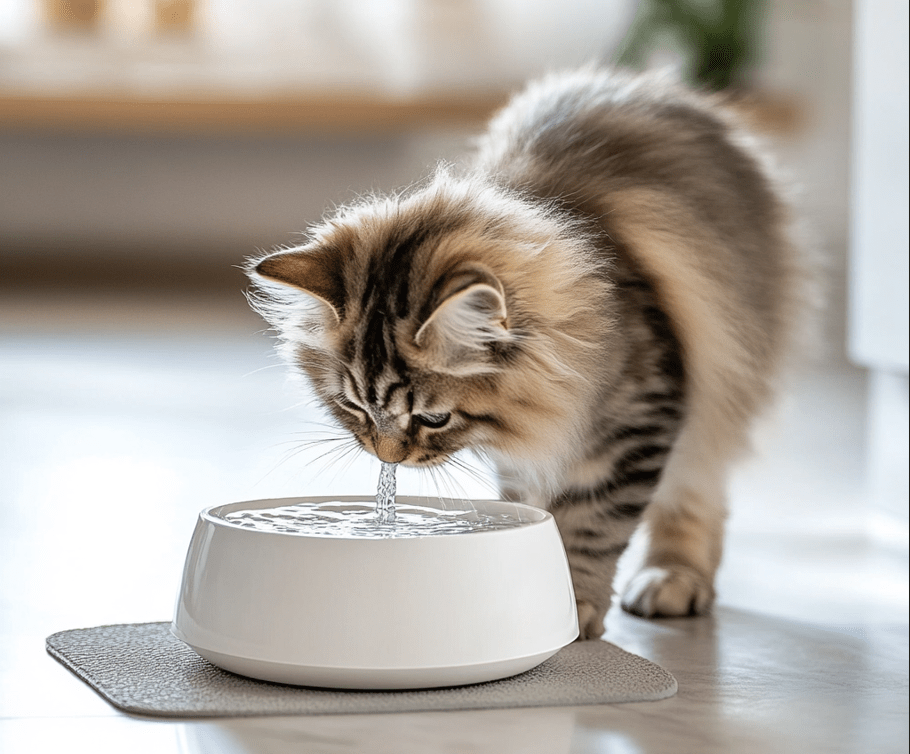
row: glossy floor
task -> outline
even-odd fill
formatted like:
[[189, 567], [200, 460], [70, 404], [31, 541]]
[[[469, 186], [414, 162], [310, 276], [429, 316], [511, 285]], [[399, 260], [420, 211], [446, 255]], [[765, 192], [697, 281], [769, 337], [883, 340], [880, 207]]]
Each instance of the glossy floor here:
[[[243, 301], [114, 298], [37, 300], [7, 296], [0, 305], [0, 752], [59, 751], [251, 754], [261, 752], [575, 752], [894, 752], [907, 750], [907, 552], [877, 544], [866, 536], [862, 472], [864, 379], [848, 367], [807, 373], [794, 384], [777, 413], [758, 431], [758, 453], [733, 479], [727, 556], [719, 579], [719, 607], [709, 619], [647, 622], [613, 611], [608, 618], [608, 639], [662, 664], [678, 678], [679, 695], [658, 703], [519, 710], [178, 722], [146, 720], [119, 713], [44, 653], [44, 636], [70, 627], [169, 619], [190, 534], [199, 508], [219, 502], [303, 494], [359, 494], [374, 487], [379, 465], [366, 458], [315, 459], [321, 451], [299, 449], [317, 414], [302, 406]], [[488, 496], [480, 482], [464, 474], [438, 479], [403, 473], [398, 484], [403, 495], [462, 490], [468, 496]]]

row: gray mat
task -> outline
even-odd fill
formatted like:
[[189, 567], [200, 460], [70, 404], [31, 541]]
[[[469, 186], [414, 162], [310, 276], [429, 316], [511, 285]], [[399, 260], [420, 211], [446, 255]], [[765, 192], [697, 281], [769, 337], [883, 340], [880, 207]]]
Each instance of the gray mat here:
[[199, 657], [193, 650], [170, 634], [168, 622], [104, 626], [53, 633], [47, 640], [48, 652], [118, 708], [130, 713], [178, 718], [300, 714], [375, 713], [596, 704], [659, 700], [676, 694], [677, 681], [661, 667], [605, 641], [574, 642], [536, 668], [505, 680], [452, 688], [408, 691], [342, 691], [295, 687], [254, 680], [223, 671]]

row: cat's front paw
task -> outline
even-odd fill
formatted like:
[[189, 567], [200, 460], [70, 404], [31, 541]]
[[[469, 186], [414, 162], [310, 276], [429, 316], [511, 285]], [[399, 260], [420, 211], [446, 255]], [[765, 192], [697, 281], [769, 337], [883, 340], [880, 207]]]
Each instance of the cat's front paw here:
[[602, 609], [587, 601], [581, 600], [577, 602], [577, 608], [579, 628], [579, 635], [577, 640], [588, 640], [599, 639], [605, 632], [604, 621], [606, 610]]
[[709, 611], [714, 600], [714, 589], [712, 583], [694, 569], [683, 566], [676, 565], [663, 567], [646, 567], [631, 579], [624, 592], [621, 602], [622, 606], [627, 612], [646, 618], [659, 617], [675, 617], [704, 614]]

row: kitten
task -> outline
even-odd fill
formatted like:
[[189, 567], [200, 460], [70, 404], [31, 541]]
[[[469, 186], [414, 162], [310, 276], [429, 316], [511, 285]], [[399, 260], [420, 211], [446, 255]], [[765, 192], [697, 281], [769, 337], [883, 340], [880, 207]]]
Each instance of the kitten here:
[[442, 464], [463, 448], [480, 450], [496, 463], [504, 496], [545, 507], [554, 514], [564, 540], [575, 586], [582, 639], [601, 636], [618, 558], [641, 522], [648, 528], [646, 563], [622, 595], [622, 607], [641, 616], [677, 616], [708, 611], [714, 596], [713, 579], [721, 557], [727, 466], [745, 448], [748, 423], [768, 399], [797, 310], [797, 256], [785, 231], [786, 213], [763, 169], [727, 115], [706, 100], [658, 79], [587, 69], [534, 82], [494, 118], [471, 165], [459, 174], [442, 167], [429, 181], [398, 196], [370, 199], [344, 208], [310, 232], [308, 243], [251, 261], [249, 271], [257, 286], [252, 303], [279, 332], [284, 356], [306, 375], [331, 414], [366, 450], [385, 461], [420, 467]]

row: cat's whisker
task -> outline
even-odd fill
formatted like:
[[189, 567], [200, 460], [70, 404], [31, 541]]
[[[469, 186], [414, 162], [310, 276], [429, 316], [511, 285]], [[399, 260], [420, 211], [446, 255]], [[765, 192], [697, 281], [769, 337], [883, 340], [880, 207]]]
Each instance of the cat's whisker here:
[[488, 490], [495, 496], [499, 494], [498, 486], [490, 479], [488, 475], [481, 470], [474, 467], [462, 458], [456, 456], [449, 459], [449, 463], [474, 481]]
[[[342, 443], [347, 440], [352, 441], [349, 436], [341, 434], [336, 436], [320, 437], [309, 440], [290, 440], [274, 444], [273, 448], [283, 445], [292, 445], [292, 447], [285, 451], [282, 456], [265, 474], [259, 481], [259, 483], [293, 459], [305, 453], [315, 447], [330, 444]], [[338, 446], [327, 450], [319, 456], [306, 462], [306, 467], [317, 461], [324, 456], [339, 451]], [[299, 434], [307, 434], [306, 430]]]
[[350, 439], [350, 436], [342, 433], [330, 434], [324, 430], [302, 431], [291, 433], [293, 438], [273, 444], [273, 447], [284, 445], [293, 445], [297, 447], [310, 447], [326, 443], [335, 443]]
[[464, 472], [458, 463], [450, 460], [449, 464], [443, 469], [443, 472], [449, 480], [450, 487], [456, 489], [459, 495], [460, 499], [466, 499], [470, 496], [462, 483], [457, 477], [453, 471], [455, 469]]
[[419, 470], [421, 474], [421, 478], [424, 480], [429, 476], [430, 483], [429, 487], [432, 487], [422, 493], [425, 498], [437, 497], [435, 498], [440, 499], [438, 482], [435, 474], [434, 467], [421, 467]]
[[429, 474], [426, 468], [421, 467], [416, 469], [417, 473], [418, 485], [417, 496], [422, 498], [429, 497], [426, 491], [427, 484], [426, 479]]
[[310, 429], [302, 429], [287, 433], [296, 437], [304, 436], [321, 437], [332, 439], [333, 438], [345, 438], [350, 437], [349, 433], [344, 432], [336, 428], [326, 425], [327, 426]]
[[260, 478], [256, 484], [261, 484], [265, 479], [269, 477], [286, 464], [299, 455], [310, 449], [314, 443], [301, 443], [298, 441], [288, 441], [281, 443], [277, 443], [271, 447], [277, 447], [281, 445], [293, 444], [293, 447], [285, 451], [282, 455]]
[[290, 454], [295, 455], [306, 450], [328, 443], [334, 443], [341, 442], [344, 438], [321, 438], [323, 439], [305, 440], [287, 440], [272, 444], [270, 447], [275, 449], [284, 448], [285, 454]]
[[352, 441], [350, 444], [341, 449], [339, 453], [327, 463], [324, 471], [330, 467], [340, 465], [331, 480], [330, 484], [333, 485], [347, 472], [360, 455], [363, 450], [356, 441]]
[[338, 454], [337, 459], [339, 461], [345, 459], [347, 459], [342, 471], [346, 471], [361, 454], [365, 452], [360, 443], [355, 440], [357, 439], [352, 439], [352, 441], [344, 446], [342, 451]]
[[[274, 470], [288, 463], [294, 459], [306, 453], [311, 448], [308, 446], [297, 445], [287, 450], [286, 450], [273, 469]], [[307, 462], [303, 465], [307, 465], [311, 462]]]
[[446, 509], [448, 501], [453, 498], [448, 489], [447, 480], [442, 473], [442, 468], [438, 466], [432, 468], [432, 474], [436, 490], [436, 498]]
[[[352, 440], [350, 442], [332, 448], [307, 462], [306, 467], [311, 470], [311, 479], [315, 480], [320, 478], [331, 469], [335, 467], [356, 450], [359, 449], [356, 441]], [[337, 479], [338, 475], [337, 472], [331, 483], [334, 483]]]
[[281, 362], [276, 360], [276, 363], [272, 364], [265, 365], [259, 368], [250, 371], [242, 375], [240, 379], [246, 379], [252, 376], [268, 370], [280, 368], [284, 368], [286, 366]]
[[415, 470], [418, 472], [418, 477], [420, 484], [419, 492], [420, 496], [427, 499], [434, 498], [439, 498], [438, 491], [438, 485], [435, 478], [432, 467], [420, 467]]
[[[323, 407], [319, 402], [318, 398], [313, 396], [309, 396], [304, 399], [292, 404], [280, 408], [268, 413], [271, 415], [281, 415], [302, 409], [311, 410], [321, 413]], [[313, 423], [312, 420], [306, 420], [310, 423]]]
[[438, 471], [443, 483], [448, 498], [463, 502], [467, 501], [469, 497], [464, 489], [458, 480], [446, 466], [438, 466]]
[[484, 472], [480, 469], [470, 463], [463, 454], [457, 454], [449, 458], [448, 464], [468, 473], [473, 477], [479, 478], [483, 476]]
[[342, 444], [341, 446], [333, 447], [327, 450], [311, 460], [310, 463], [315, 463], [320, 460], [327, 457], [331, 457], [333, 454], [346, 453], [353, 447], [359, 447], [359, 444], [353, 439], [351, 439], [349, 444]]
[[359, 443], [353, 443], [339, 458], [348, 458], [341, 469], [341, 473], [347, 473], [356, 460], [365, 452]]
[[434, 468], [440, 495], [447, 500], [454, 500], [455, 496], [452, 488], [451, 481], [443, 466], [438, 466]]
[[495, 476], [497, 472], [496, 465], [490, 456], [487, 450], [480, 447], [468, 449], [470, 454], [486, 471], [486, 473]]
[[289, 434], [298, 435], [315, 435], [319, 433], [326, 437], [350, 437], [350, 433], [347, 432], [335, 425], [311, 420], [306, 423], [315, 428], [312, 429], [303, 429], [295, 431]]

